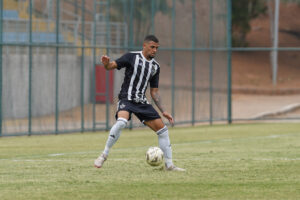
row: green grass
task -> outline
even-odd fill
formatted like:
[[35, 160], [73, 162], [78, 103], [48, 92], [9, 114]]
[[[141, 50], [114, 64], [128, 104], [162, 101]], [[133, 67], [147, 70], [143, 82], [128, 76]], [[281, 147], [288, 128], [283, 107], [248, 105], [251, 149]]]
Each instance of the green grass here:
[[167, 172], [147, 165], [145, 161], [145, 152], [149, 146], [157, 146], [157, 136], [148, 129], [141, 129], [132, 131], [124, 130], [118, 142], [111, 151], [109, 158], [101, 170], [93, 167], [93, 161], [103, 149], [107, 136], [106, 132], [78, 134], [51, 135], [24, 137], [14, 137], [0, 138], [0, 199], [22, 199], [26, 200], [59, 199], [65, 200], [82, 199], [86, 200], [95, 199], [223, 199], [300, 199], [300, 125], [296, 123], [276, 123], [272, 124], [241, 124], [170, 128], [170, 134], [173, 150], [174, 163], [180, 167], [186, 168], [188, 172]]

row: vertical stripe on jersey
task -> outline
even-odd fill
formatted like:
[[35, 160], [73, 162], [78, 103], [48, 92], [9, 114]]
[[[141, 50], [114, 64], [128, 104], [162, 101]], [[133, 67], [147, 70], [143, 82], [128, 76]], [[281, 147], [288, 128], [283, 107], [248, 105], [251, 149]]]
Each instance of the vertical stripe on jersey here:
[[134, 65], [134, 71], [132, 76], [131, 79], [128, 91], [128, 100], [132, 100], [131, 97], [132, 89], [134, 80], [136, 76], [137, 72], [137, 70], [139, 62], [139, 55], [136, 55], [136, 57]]
[[[148, 64], [148, 62], [146, 63], [146, 62], [143, 58], [142, 63], [143, 61], [142, 65], [142, 69], [140, 74], [139, 81], [136, 88], [136, 92], [135, 95], [138, 100], [139, 98], [139, 90], [142, 82], [144, 78], [144, 74], [146, 65], [147, 64]], [[140, 93], [142, 94], [144, 93]], [[142, 96], [144, 95], [140, 95]]]
[[[144, 92], [147, 87], [148, 83], [152, 70], [152, 65], [153, 67], [152, 62], [149, 63], [149, 68], [145, 83], [144, 84], [143, 88], [141, 92], [143, 95], [144, 93]], [[145, 94], [143, 98], [146, 99]]]
[[132, 92], [131, 93], [131, 97], [133, 100], [136, 99], [135, 94], [136, 96], [138, 82], [139, 82], [141, 74], [142, 74], [143, 62], [143, 58], [142, 60], [140, 56], [139, 58], [139, 61], [137, 69], [136, 76], [133, 82]]

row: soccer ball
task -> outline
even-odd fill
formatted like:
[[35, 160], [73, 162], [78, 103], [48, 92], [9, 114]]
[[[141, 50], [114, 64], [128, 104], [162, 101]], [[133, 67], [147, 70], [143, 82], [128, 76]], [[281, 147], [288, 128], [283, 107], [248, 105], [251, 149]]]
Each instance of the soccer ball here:
[[162, 150], [158, 147], [151, 147], [147, 150], [146, 155], [146, 160], [149, 165], [154, 166], [158, 166], [162, 164], [163, 160], [163, 154]]

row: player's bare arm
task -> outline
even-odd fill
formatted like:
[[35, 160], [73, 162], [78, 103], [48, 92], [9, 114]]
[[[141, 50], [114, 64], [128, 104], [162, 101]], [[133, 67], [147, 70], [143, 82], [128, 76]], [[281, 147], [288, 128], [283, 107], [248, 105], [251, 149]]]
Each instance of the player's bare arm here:
[[114, 61], [110, 62], [110, 58], [108, 56], [104, 55], [103, 55], [101, 59], [101, 61], [103, 64], [106, 70], [111, 70], [117, 68], [117, 63]]
[[158, 88], [151, 88], [150, 91], [151, 96], [159, 110], [161, 111], [162, 114], [165, 110], [162, 105], [161, 101], [161, 97], [160, 97]]
[[156, 105], [163, 115], [164, 117], [168, 119], [171, 124], [175, 124], [174, 123], [173, 117], [163, 108], [161, 101], [161, 98], [159, 94], [159, 89], [157, 88], [150, 88], [150, 93], [152, 98]]

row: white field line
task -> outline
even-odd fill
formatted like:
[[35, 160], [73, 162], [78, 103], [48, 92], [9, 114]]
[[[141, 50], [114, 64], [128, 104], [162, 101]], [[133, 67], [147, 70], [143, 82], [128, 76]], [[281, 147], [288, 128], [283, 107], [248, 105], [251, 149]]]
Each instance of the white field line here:
[[[300, 158], [259, 158], [251, 158], [247, 159], [243, 158], [231, 159], [225, 159], [207, 158], [200, 157], [198, 158], [194, 158], [184, 159], [186, 158], [180, 159], [172, 159], [180, 161], [178, 160], [185, 161], [183, 160], [190, 161], [199, 161], [197, 160], [206, 161], [217, 161], [215, 160], [224, 161], [300, 161]], [[69, 159], [60, 160], [56, 159], [45, 159], [47, 160], [40, 159], [36, 159], [32, 160], [28, 159], [17, 159], [11, 160], [13, 159], [7, 159], [14, 162], [67, 162]], [[136, 160], [133, 158], [110, 158], [109, 161], [131, 161]]]
[[174, 144], [175, 146], [180, 145], [197, 144], [215, 143], [220, 142], [231, 142], [235, 140], [238, 141], [253, 139], [272, 139], [281, 138], [300, 135], [300, 133], [295, 134], [295, 133], [291, 134], [275, 135], [262, 136], [244, 137], [238, 138], [240, 137], [234, 138], [228, 138], [222, 139], [208, 140], [198, 141], [186, 142]]
[[266, 161], [272, 161], [276, 160], [289, 161], [300, 161], [300, 158], [277, 158], [273, 159], [269, 158], [256, 158], [258, 159], [255, 158], [251, 160]]
[[[178, 143], [174, 143], [171, 145], [176, 146], [184, 145], [197, 144], [207, 144], [221, 142], [230, 142], [234, 140], [240, 140], [259, 139], [273, 139], [286, 137], [300, 135], [300, 133], [294, 133], [292, 134], [275, 135], [259, 136], [250, 137], [238, 138], [227, 138], [223, 139], [205, 140], [188, 142]], [[101, 150], [97, 151], [93, 151], [75, 152], [57, 153], [53, 154], [37, 155], [20, 157], [10, 158], [0, 158], [0, 162], [2, 159], [3, 161], [8, 160], [12, 161], [13, 160], [31, 160], [35, 158], [54, 157], [64, 156], [73, 155], [83, 155], [101, 153]], [[122, 151], [125, 149], [141, 149], [148, 148], [145, 146], [141, 146], [139, 147], [135, 147], [119, 148], [115, 148], [114, 151]]]
[[186, 158], [180, 159], [173, 159], [176, 160], [185, 160], [189, 161], [193, 160], [198, 161], [196, 160], [209, 161], [213, 161], [217, 160], [222, 161], [300, 161], [300, 158], [283, 158], [285, 157], [281, 158], [237, 158], [233, 159], [235, 158], [229, 159], [231, 158], [225, 159], [208, 158], [198, 157], [199, 158], [184, 159]]
[[8, 159], [6, 160], [10, 160], [14, 162], [55, 162], [53, 161], [58, 162], [65, 162], [68, 160], [64, 160], [50, 159], [41, 160], [37, 159]]
[[[65, 159], [59, 159], [61, 160], [55, 159], [44, 159], [46, 160], [42, 159], [7, 159], [7, 160], [15, 162], [66, 162], [71, 161], [67, 158]], [[131, 158], [111, 158], [108, 160], [113, 161], [132, 161], [135, 159]], [[75, 159], [71, 159], [72, 162], [72, 160], [76, 160]]]

